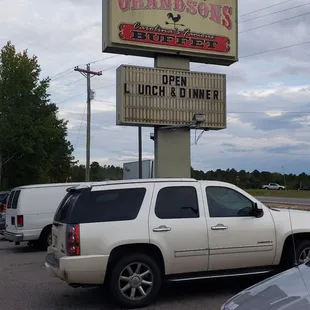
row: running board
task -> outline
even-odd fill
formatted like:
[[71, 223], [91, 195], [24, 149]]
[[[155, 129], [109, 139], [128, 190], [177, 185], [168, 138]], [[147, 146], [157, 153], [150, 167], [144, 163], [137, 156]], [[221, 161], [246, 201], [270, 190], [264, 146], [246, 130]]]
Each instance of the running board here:
[[201, 274], [182, 275], [182, 276], [178, 275], [174, 276], [170, 276], [166, 278], [166, 281], [171, 282], [178, 282], [191, 281], [209, 279], [225, 278], [230, 277], [236, 277], [247, 276], [258, 275], [267, 274], [272, 272], [276, 270], [274, 269], [265, 269], [263, 270], [250, 270], [242, 272], [241, 271], [237, 272], [232, 271], [231, 273], [225, 272], [219, 273], [212, 272]]

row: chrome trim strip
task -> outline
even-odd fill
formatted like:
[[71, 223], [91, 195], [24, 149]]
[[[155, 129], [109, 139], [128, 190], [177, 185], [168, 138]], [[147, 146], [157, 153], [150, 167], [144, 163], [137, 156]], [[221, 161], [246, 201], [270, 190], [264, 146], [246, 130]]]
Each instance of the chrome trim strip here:
[[243, 273], [231, 274], [206, 276], [202, 276], [186, 278], [172, 279], [167, 280], [170, 282], [180, 282], [196, 280], [203, 279], [220, 278], [233, 277], [246, 276], [251, 275], [266, 274], [272, 272], [272, 270], [266, 270], [264, 271], [251, 272]]
[[219, 250], [236, 249], [253, 248], [271, 247], [274, 245], [268, 244], [260, 244], [258, 245], [252, 245], [236, 246], [222, 247], [218, 247], [210, 248], [210, 250]]
[[200, 256], [206, 256], [210, 254], [209, 251], [209, 249], [205, 248], [201, 248], [203, 249], [187, 249], [175, 251], [174, 254], [175, 257], [183, 257]]

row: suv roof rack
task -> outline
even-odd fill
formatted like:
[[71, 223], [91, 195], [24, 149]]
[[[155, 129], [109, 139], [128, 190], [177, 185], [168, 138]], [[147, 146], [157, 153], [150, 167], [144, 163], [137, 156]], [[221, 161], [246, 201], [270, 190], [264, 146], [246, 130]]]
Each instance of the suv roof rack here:
[[198, 182], [196, 179], [192, 178], [152, 178], [148, 179], [138, 179], [118, 180], [108, 180], [104, 182], [96, 183], [92, 183], [91, 185], [92, 187], [106, 185], [121, 184], [125, 184], [144, 183], [150, 183], [169, 182]]

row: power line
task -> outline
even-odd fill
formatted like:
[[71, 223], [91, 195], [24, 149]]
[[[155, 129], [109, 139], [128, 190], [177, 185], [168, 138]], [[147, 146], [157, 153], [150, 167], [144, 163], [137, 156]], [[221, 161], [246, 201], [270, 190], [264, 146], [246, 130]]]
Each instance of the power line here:
[[239, 24], [244, 23], [246, 22], [255, 20], [261, 18], [272, 15], [283, 12], [291, 10], [297, 8], [305, 6], [310, 5], [310, 3], [305, 3], [307, 4], [304, 4], [296, 6], [289, 8], [283, 10], [277, 11], [263, 15], [256, 17], [255, 17], [251, 19], [244, 20], [239, 22]]
[[230, 111], [226, 113], [233, 114], [260, 114], [273, 113], [290, 114], [305, 114], [310, 115], [310, 111], [278, 111], [245, 111], [239, 112], [235, 111]]
[[51, 80], [60, 75], [62, 75], [68, 72], [73, 69], [73, 68], [73, 67], [66, 70], [56, 74], [54, 76], [50, 77]]
[[94, 61], [89, 62], [89, 64], [95, 64], [95, 63], [110, 59], [122, 56], [125, 56], [123, 55], [115, 55], [108, 57], [99, 59]]
[[84, 109], [82, 116], [82, 119], [81, 120], [79, 129], [77, 138], [74, 148], [75, 149], [78, 143], [80, 136], [82, 125], [84, 120], [85, 112], [86, 112], [87, 102], [85, 102]]
[[[51, 91], [55, 91], [62, 88], [73, 84], [78, 82], [82, 80], [83, 79], [79, 79], [74, 81], [69, 83], [70, 84], [63, 85], [55, 89], [52, 88]], [[119, 65], [115, 66], [109, 67], [105, 69], [100, 70], [105, 72], [116, 68], [119, 66]], [[131, 64], [140, 63], [146, 60], [137, 60], [139, 61], [132, 62], [128, 64]], [[114, 85], [105, 86], [97, 88], [95, 89], [101, 89], [107, 87], [114, 86], [117, 84], [112, 84]], [[109, 58], [104, 58], [104, 60], [110, 58], [118, 57], [122, 55], [115, 55], [117, 56], [107, 57]], [[94, 63], [99, 61], [101, 60], [97, 60], [89, 63]], [[149, 59], [145, 59], [147, 60]], [[66, 99], [65, 101], [67, 101]], [[62, 103], [61, 101], [60, 103]]]
[[[308, 44], [310, 43], [310, 41], [304, 41], [306, 42], [301, 42], [299, 43], [281, 47], [272, 49], [270, 50], [261, 51], [256, 53], [251, 54], [238, 57], [241, 58], [239, 59], [252, 57], [254, 56], [272, 52], [286, 49], [294, 47], [303, 45]], [[85, 94], [85, 92], [81, 92], [83, 93], [80, 93], [71, 97], [69, 97], [55, 104], [57, 104], [58, 105], [64, 102], [68, 101], [84, 94]], [[114, 84], [107, 85], [101, 86], [103, 87], [93, 88], [96, 89], [102, 89], [110, 87], [116, 86], [115, 82]], [[110, 70], [118, 67], [119, 66], [115, 66], [102, 70], [105, 71]], [[128, 64], [140, 63], [144, 60], [141, 60], [134, 62]]]
[[[310, 42], [310, 41], [307, 41], [303, 42], [281, 47], [269, 50], [259, 52], [239, 57], [240, 59], [245, 58], [252, 57], [254, 56], [272, 52], [286, 49], [302, 45], [309, 44]], [[75, 98], [81, 95], [85, 94], [85, 92], [84, 92], [82, 93], [81, 93], [63, 100], [55, 104], [57, 104], [58, 105], [64, 102]], [[102, 89], [110, 87], [116, 86], [115, 82], [114, 84], [106, 85], [101, 87], [95, 88], [93, 89]], [[111, 103], [113, 102], [108, 102]], [[193, 68], [195, 68], [194, 66]], [[112, 69], [111, 67], [110, 69]], [[97, 101], [99, 101], [98, 99]]]
[[258, 29], [269, 26], [275, 24], [285, 21], [297, 18], [297, 17], [306, 16], [304, 15], [309, 15], [310, 13], [310, 12], [306, 12], [308, 13], [305, 13], [291, 17], [286, 18], [278, 21], [266, 24], [252, 28], [239, 32], [239, 34], [240, 34], [250, 31]]
[[246, 16], [251, 14], [265, 10], [269, 8], [277, 6], [288, 2], [292, 1], [294, 0], [285, 0], [287, 1], [283, 1], [279, 3], [272, 5], [259, 9], [249, 12], [245, 14], [240, 15], [240, 17]]
[[[56, 74], [51, 77], [49, 78], [54, 81], [68, 74], [73, 72], [73, 70], [76, 66], [75, 66], [63, 71]], [[89, 64], [93, 64], [96, 63], [110, 59], [123, 56], [124, 55], [115, 55], [111, 56], [103, 58], [89, 62]], [[77, 66], [79, 66], [84, 65], [82, 64], [81, 64]]]
[[[227, 114], [262, 114], [275, 112], [279, 113], [292, 114], [305, 114], [310, 115], [310, 111], [273, 111], [267, 110], [269, 111], [228, 111]], [[96, 101], [105, 103], [116, 104], [116, 102], [103, 100], [97, 99], [93, 100]]]
[[71, 97], [65, 99], [55, 104], [58, 105], [62, 103], [75, 98], [84, 94], [85, 94], [85, 92], [81, 92], [83, 93], [80, 93]]
[[49, 89], [52, 91], [56, 91], [65, 87], [69, 86], [85, 79], [83, 78], [79, 79], [78, 79], [71, 82], [67, 84], [63, 85], [61, 85], [60, 87], [54, 88]]
[[298, 46], [308, 44], [310, 43], [310, 41], [307, 41], [303, 42], [295, 44], [290, 45], [277, 48], [269, 50], [259, 52], [243, 56], [239, 57], [240, 58], [246, 58], [254, 56], [263, 54], [272, 52], [282, 50], [289, 48]]

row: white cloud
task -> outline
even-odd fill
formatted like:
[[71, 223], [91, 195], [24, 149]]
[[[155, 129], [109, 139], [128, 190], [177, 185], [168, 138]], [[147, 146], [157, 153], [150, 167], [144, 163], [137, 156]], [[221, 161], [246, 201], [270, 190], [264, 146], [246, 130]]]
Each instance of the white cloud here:
[[[240, 26], [239, 45], [240, 61], [229, 67], [211, 66], [192, 63], [190, 68], [195, 71], [217, 72], [227, 74], [227, 97], [228, 129], [217, 132], [205, 132], [197, 144], [192, 146], [192, 165], [196, 168], [204, 170], [222, 168], [273, 170], [281, 171], [283, 164], [287, 172], [310, 172], [308, 161], [310, 150], [310, 102], [310, 83], [309, 44], [304, 44], [289, 48], [280, 48], [309, 41], [308, 15], [284, 21], [266, 27], [256, 28], [263, 25], [308, 12], [310, 7], [302, 6], [298, 8], [292, 8], [305, 3], [301, 0], [296, 0], [245, 16], [241, 15], [272, 5], [266, 0], [249, 0], [239, 2], [240, 16]], [[43, 70], [41, 75], [52, 77], [50, 91], [52, 100], [60, 107], [59, 117], [69, 119], [69, 137], [75, 148], [75, 156], [83, 162], [85, 157], [85, 145], [86, 117], [85, 113], [86, 89], [86, 79], [72, 68], [78, 65], [83, 67], [90, 61], [92, 70], [102, 70], [102, 77], [92, 77], [91, 84], [96, 93], [95, 99], [92, 103], [92, 159], [104, 164], [120, 165], [125, 161], [137, 160], [137, 128], [116, 126], [115, 121], [116, 68], [122, 64], [153, 66], [153, 59], [101, 53], [101, 1], [79, 0], [48, 1], [30, 0], [16, 0], [13, 5], [7, 0], [2, 0], [0, 14], [0, 42], [3, 46], [10, 39], [18, 50], [28, 49], [29, 53], [37, 55]], [[153, 141], [148, 137], [152, 129], [143, 128], [143, 155], [146, 160], [153, 157]], [[251, 18], [287, 9], [292, 9], [250, 21]], [[262, 53], [273, 49], [280, 49], [270, 53]], [[250, 57], [243, 57], [254, 53], [258, 54]], [[192, 131], [192, 143], [196, 134]], [[243, 31], [257, 27], [252, 31]]]

